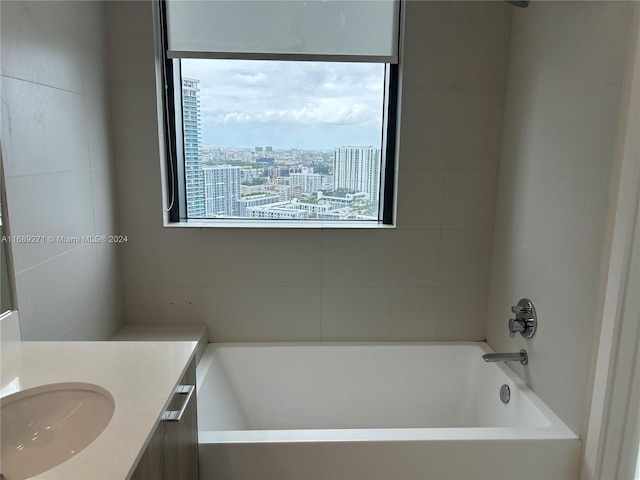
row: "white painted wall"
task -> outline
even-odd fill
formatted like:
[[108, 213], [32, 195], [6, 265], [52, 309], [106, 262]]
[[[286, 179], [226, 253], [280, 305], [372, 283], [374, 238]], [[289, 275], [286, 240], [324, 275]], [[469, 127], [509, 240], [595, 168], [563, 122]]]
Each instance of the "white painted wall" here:
[[[527, 10], [514, 10], [499, 182], [488, 313], [487, 340], [498, 351], [528, 350], [530, 362], [526, 367], [515, 365], [514, 369], [575, 432], [580, 432], [585, 403], [589, 400], [588, 377], [598, 311], [600, 268], [608, 207], [611, 166], [614, 158], [631, 10], [635, 2], [532, 2]], [[521, 337], [510, 339], [507, 328], [511, 306], [523, 297], [532, 298], [538, 312], [539, 332], [528, 342]]]
[[210, 338], [217, 341], [322, 340], [484, 340], [495, 201], [501, 134], [511, 8], [502, 2], [434, 2], [408, 1], [407, 5], [402, 80], [400, 159], [397, 230], [317, 230], [190, 228], [163, 228], [151, 5], [146, 2], [112, 2], [107, 6], [110, 50], [110, 73], [121, 226], [130, 239], [124, 250], [125, 316], [128, 323], [204, 322], [209, 325]]
[[638, 340], [640, 333], [640, 204], [640, 2], [636, 2], [630, 35], [635, 48], [630, 48], [623, 89], [620, 132], [613, 164], [609, 212], [603, 260], [601, 287], [604, 292], [600, 308], [602, 313], [601, 326], [596, 337], [597, 353], [592, 370], [593, 387], [583, 451], [582, 479], [619, 478], [635, 478], [640, 438], [640, 361]]
[[[9, 215], [13, 235], [75, 236], [117, 233], [106, 69], [104, 6], [102, 2], [21, 2], [3, 1], [1, 5], [1, 89], [2, 115], [1, 129]], [[21, 331], [23, 340], [77, 340], [109, 339], [123, 321], [118, 246], [87, 244], [47, 243], [15, 244], [13, 250]]]

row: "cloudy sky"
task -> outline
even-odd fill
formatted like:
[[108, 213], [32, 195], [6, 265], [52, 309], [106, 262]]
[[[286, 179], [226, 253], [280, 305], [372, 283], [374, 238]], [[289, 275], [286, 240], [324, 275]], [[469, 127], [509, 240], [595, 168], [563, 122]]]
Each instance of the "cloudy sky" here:
[[382, 125], [384, 82], [384, 64], [299, 62], [182, 59], [182, 76], [200, 80], [203, 145], [240, 147], [271, 146], [275, 148], [328, 149], [343, 145], [367, 145], [380, 146]]

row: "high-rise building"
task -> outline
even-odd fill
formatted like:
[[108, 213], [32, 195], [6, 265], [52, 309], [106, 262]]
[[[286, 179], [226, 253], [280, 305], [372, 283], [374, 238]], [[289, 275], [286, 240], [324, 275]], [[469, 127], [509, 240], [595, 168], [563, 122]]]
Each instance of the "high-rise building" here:
[[293, 186], [294, 185], [300, 186], [302, 192], [307, 193], [313, 193], [322, 189], [322, 175], [318, 174], [308, 173], [291, 173], [289, 177], [289, 184]]
[[205, 216], [205, 202], [204, 177], [202, 163], [202, 144], [200, 98], [199, 80], [182, 78], [183, 125], [184, 152], [187, 216], [191, 218], [201, 218]]
[[333, 165], [334, 169], [334, 190], [345, 189], [355, 192], [364, 192], [368, 201], [377, 203], [379, 198], [380, 180], [380, 149], [372, 147], [343, 146], [345, 147], [335, 148]]
[[216, 166], [208, 166], [203, 168], [204, 174], [204, 190], [205, 216], [208, 218], [230, 216], [238, 216], [238, 202], [240, 198], [240, 188], [241, 184], [240, 173], [241, 168], [236, 166], [222, 165]]

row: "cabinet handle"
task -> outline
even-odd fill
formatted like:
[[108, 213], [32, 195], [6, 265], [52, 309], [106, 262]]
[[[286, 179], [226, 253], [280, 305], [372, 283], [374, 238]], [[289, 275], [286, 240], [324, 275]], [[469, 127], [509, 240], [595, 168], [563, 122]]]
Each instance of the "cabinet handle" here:
[[184, 400], [180, 409], [178, 410], [168, 410], [163, 413], [162, 420], [165, 421], [180, 421], [187, 407], [192, 395], [195, 390], [195, 385], [179, 385], [176, 389], [174, 393], [177, 394], [184, 395]]

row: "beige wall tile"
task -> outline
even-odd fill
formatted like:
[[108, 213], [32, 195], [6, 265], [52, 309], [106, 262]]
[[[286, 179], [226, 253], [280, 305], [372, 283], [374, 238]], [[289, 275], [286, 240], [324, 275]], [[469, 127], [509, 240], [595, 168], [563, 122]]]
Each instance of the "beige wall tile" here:
[[[513, 34], [505, 115], [488, 312], [487, 340], [495, 350], [511, 351], [526, 347], [529, 353], [530, 365], [513, 367], [554, 411], [576, 432], [580, 432], [583, 410], [574, 406], [585, 403], [594, 325], [597, 314], [599, 268], [607, 214], [610, 176], [618, 120], [624, 55], [629, 28], [628, 15], [631, 4], [623, 2], [532, 2], [527, 12], [514, 11]], [[527, 342], [522, 337], [510, 338], [505, 325], [510, 306], [524, 296], [532, 299], [537, 309], [540, 325], [535, 337]]]
[[99, 301], [96, 249], [95, 245], [82, 245], [63, 254], [16, 274], [16, 287], [20, 317], [22, 340], [55, 340], [79, 321], [89, 321], [96, 316], [99, 309]]
[[489, 276], [489, 268], [491, 260], [492, 236], [492, 230], [442, 230], [439, 264], [438, 286], [488, 286]]
[[494, 223], [497, 180], [497, 171], [470, 172], [466, 171], [446, 171], [444, 177], [444, 195], [442, 217], [442, 227], [446, 229], [482, 229], [489, 230], [493, 229]]
[[148, 286], [138, 286], [134, 288], [126, 287], [124, 291], [125, 323], [156, 324], [194, 323], [201, 324], [206, 322], [204, 292], [202, 287], [160, 286], [150, 285]]
[[322, 287], [322, 340], [393, 341], [414, 341], [434, 339], [435, 323], [437, 312], [437, 288], [420, 287]]
[[219, 228], [221, 229], [203, 229], [203, 244], [201, 260], [204, 271], [204, 285], [211, 286], [320, 286], [322, 274], [321, 251], [321, 231], [316, 229], [306, 230], [292, 229], [260, 229], [253, 231], [243, 231]]
[[39, 2], [3, 1], [1, 26], [2, 34], [1, 59], [2, 65], [2, 74], [7, 76], [78, 93], [83, 93], [83, 77], [84, 63], [87, 57], [85, 32], [81, 25], [76, 2], [53, 1]]
[[90, 169], [89, 145], [83, 96], [75, 93], [2, 76], [1, 81], [0, 97], [2, 101], [2, 118], [3, 158], [6, 177], [30, 175], [76, 170]]
[[397, 225], [398, 229], [437, 229], [441, 228], [444, 184], [444, 172], [440, 171], [406, 170], [400, 170], [398, 192], [398, 206]]
[[440, 235], [439, 230], [326, 230], [322, 232], [323, 238], [322, 251], [323, 265], [322, 269], [323, 285], [330, 286], [437, 286], [437, 270]]
[[488, 287], [455, 287], [453, 288], [438, 288], [438, 305], [436, 317], [435, 339], [439, 341], [481, 341], [485, 340], [486, 324], [481, 320], [486, 318], [488, 299]]
[[321, 339], [321, 287], [288, 287], [259, 286], [255, 287], [204, 287], [206, 319], [211, 341], [316, 341]]
[[450, 121], [451, 95], [448, 88], [433, 88], [426, 91], [418, 87], [404, 86], [402, 93], [400, 120], [399, 164], [400, 170], [408, 169], [413, 170], [442, 170], [446, 162], [449, 146], [454, 135]]
[[[117, 220], [113, 177], [113, 155], [111, 144], [109, 94], [106, 79], [105, 11], [103, 2], [2, 2], [1, 54], [2, 62], [2, 136], [3, 158], [6, 173], [9, 216], [13, 235], [76, 236], [85, 237], [114, 232]], [[23, 340], [107, 340], [123, 322], [120, 259], [105, 246], [85, 243], [68, 243], [47, 239], [45, 243], [15, 245], [13, 252], [17, 275], [16, 284]]]
[[202, 233], [200, 229], [139, 229], [126, 232], [127, 242], [120, 246], [125, 267], [123, 279], [125, 286], [129, 289], [134, 289], [141, 286], [158, 286], [194, 287], [203, 285], [203, 274]]
[[17, 243], [13, 245], [15, 271], [19, 272], [77, 247], [81, 240], [68, 242], [57, 239], [58, 236], [69, 237], [78, 237], [95, 235], [91, 174], [90, 169], [49, 174], [20, 176], [6, 179], [6, 184], [12, 235], [45, 236], [34, 243]]
[[114, 235], [119, 234], [117, 218], [117, 210], [115, 209], [116, 197], [115, 191], [116, 189], [114, 173], [109, 167], [104, 169], [99, 169], [91, 170], [91, 179], [94, 220], [95, 226], [95, 233], [98, 235]]

